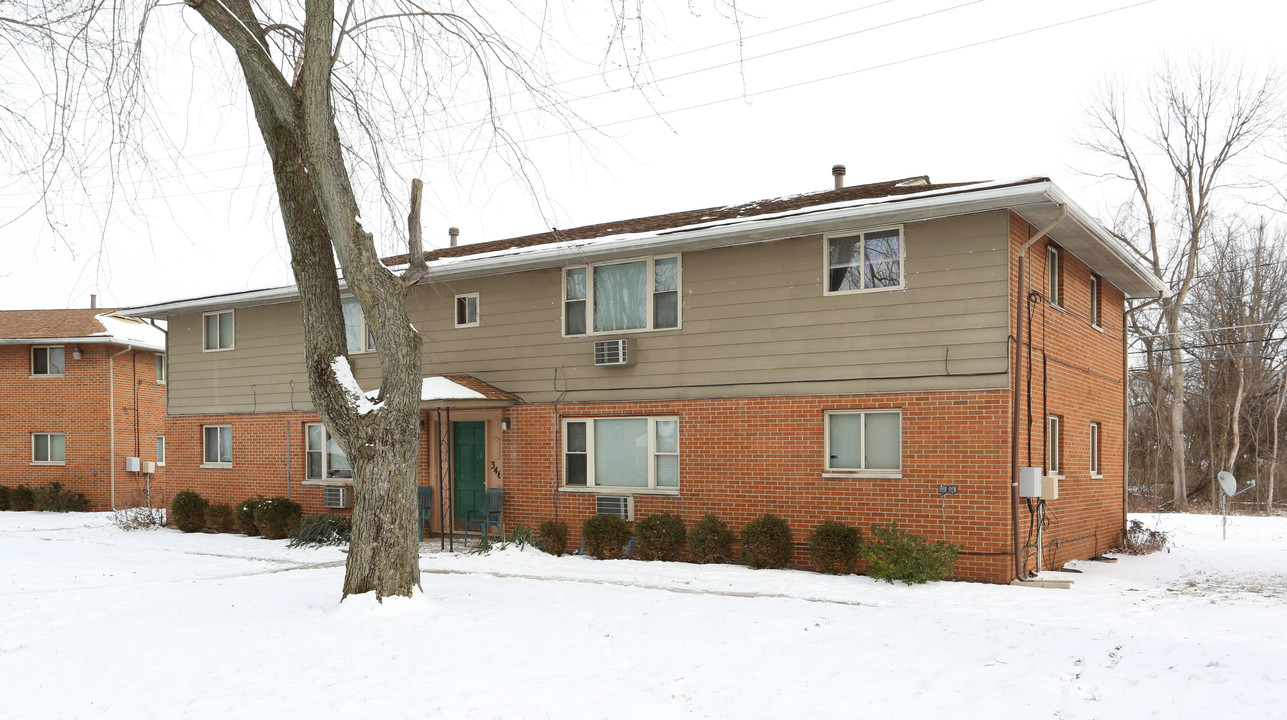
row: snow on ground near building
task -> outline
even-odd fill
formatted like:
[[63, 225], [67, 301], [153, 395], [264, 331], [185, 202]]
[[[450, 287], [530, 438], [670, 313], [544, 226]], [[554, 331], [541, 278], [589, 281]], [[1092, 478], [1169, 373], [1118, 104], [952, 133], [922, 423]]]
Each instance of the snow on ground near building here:
[[4, 718], [262, 718], [266, 717], [641, 718], [1138, 718], [1287, 717], [1287, 518], [1234, 517], [1222, 542], [1219, 516], [1162, 515], [1139, 518], [1172, 534], [1171, 553], [1074, 564], [1076, 572], [1045, 575], [1075, 581], [1071, 591], [947, 582], [913, 587], [796, 571], [756, 571], [740, 567], [559, 558], [513, 547], [484, 556], [436, 552], [437, 541], [422, 546], [423, 595], [376, 604], [368, 595], [339, 602], [344, 554], [336, 549], [288, 549], [285, 542], [226, 535], [186, 535], [174, 530], [121, 532], [105, 514], [0, 513], [0, 667]]

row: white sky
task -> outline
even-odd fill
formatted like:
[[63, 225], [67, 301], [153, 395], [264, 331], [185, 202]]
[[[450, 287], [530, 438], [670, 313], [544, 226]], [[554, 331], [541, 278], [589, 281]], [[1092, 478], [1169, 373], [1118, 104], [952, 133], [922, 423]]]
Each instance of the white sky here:
[[[570, 139], [551, 126], [522, 125], [519, 132], [536, 140], [527, 145], [552, 204], [543, 213], [529, 191], [495, 160], [477, 154], [410, 159], [395, 170], [426, 181], [425, 236], [427, 246], [445, 246], [449, 225], [461, 227], [461, 242], [476, 242], [598, 222], [829, 189], [831, 165], [846, 164], [848, 185], [927, 173], [936, 183], [1049, 175], [1091, 212], [1103, 215], [1114, 193], [1075, 171], [1087, 163], [1074, 142], [1084, 124], [1082, 108], [1108, 75], [1140, 76], [1168, 57], [1221, 53], [1262, 65], [1272, 61], [1286, 13], [1277, 3], [1229, 0], [1216, 4], [1194, 0], [1090, 0], [1035, 2], [1019, 0], [907, 0], [840, 2], [745, 0], [741, 64], [730, 24], [702, 5], [699, 19], [677, 11], [667, 17], [666, 36], [650, 36], [653, 74], [666, 80], [650, 96], [656, 117], [638, 95], [627, 90], [573, 103], [572, 108], [604, 132]], [[34, 212], [0, 230], [0, 309], [84, 307], [95, 292], [101, 306], [130, 305], [288, 284], [292, 278], [268, 166], [240, 84], [221, 81], [221, 63], [204, 56], [176, 4], [151, 35], [159, 80], [178, 90], [157, 118], [181, 155], [151, 167], [157, 180], [132, 182], [125, 189], [139, 213], [117, 201], [109, 213], [106, 176], [88, 180], [85, 193], [58, 198], [56, 221], [64, 225], [69, 250]], [[33, 201], [34, 186], [0, 163], [0, 225]], [[375, 202], [362, 210], [384, 253], [400, 252], [400, 240], [384, 226], [404, 219], [383, 219]], [[624, 81], [613, 74], [561, 85], [568, 98], [594, 94]], [[588, 33], [563, 43], [591, 63], [598, 59], [600, 35]], [[594, 68], [561, 61], [551, 72], [558, 79], [584, 77]]]

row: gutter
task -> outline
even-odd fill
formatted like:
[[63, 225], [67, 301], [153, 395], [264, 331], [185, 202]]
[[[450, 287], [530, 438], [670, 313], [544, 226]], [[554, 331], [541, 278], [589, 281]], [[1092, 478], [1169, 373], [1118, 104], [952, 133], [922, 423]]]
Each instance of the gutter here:
[[109, 395], [109, 455], [110, 477], [110, 505], [113, 510], [117, 509], [115, 496], [116, 490], [115, 422], [114, 387], [114, 358], [136, 349], [133, 345], [128, 345], [123, 350], [108, 357]]

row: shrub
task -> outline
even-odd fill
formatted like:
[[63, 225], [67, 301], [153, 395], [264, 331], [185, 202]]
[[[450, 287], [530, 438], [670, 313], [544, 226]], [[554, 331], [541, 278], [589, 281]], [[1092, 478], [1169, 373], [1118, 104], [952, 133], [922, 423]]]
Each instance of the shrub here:
[[541, 523], [538, 527], [535, 544], [538, 548], [547, 553], [560, 556], [566, 553], [568, 540], [569, 528], [565, 522], [553, 520], [548, 520]]
[[349, 517], [341, 515], [328, 515], [314, 514], [301, 521], [289, 544], [290, 547], [313, 546], [327, 546], [348, 545], [351, 539], [351, 521]]
[[791, 561], [794, 544], [792, 534], [786, 521], [771, 514], [765, 514], [747, 524], [741, 534], [742, 553], [741, 558], [743, 562], [754, 568], [783, 568]]
[[847, 574], [855, 571], [862, 540], [861, 530], [836, 521], [826, 521], [815, 528], [808, 538], [810, 562], [820, 572], [831, 574]]
[[302, 507], [297, 503], [285, 497], [276, 497], [260, 501], [254, 510], [254, 523], [265, 539], [285, 539], [297, 531], [301, 523]]
[[0, 511], [6, 511], [10, 509], [10, 502], [9, 498], [10, 490], [7, 486], [0, 486]]
[[686, 531], [682, 517], [669, 513], [658, 513], [646, 517], [636, 523], [635, 530], [637, 540], [639, 560], [673, 561], [677, 560], [686, 543]]
[[862, 545], [861, 556], [870, 563], [869, 576], [892, 582], [898, 580], [908, 585], [943, 580], [950, 577], [954, 564], [959, 558], [960, 547], [940, 540], [931, 544], [927, 539], [898, 528], [896, 522], [888, 525], [871, 525], [873, 541]]
[[82, 493], [69, 491], [62, 486], [60, 482], [56, 481], [33, 488], [33, 506], [35, 510], [50, 512], [62, 512], [81, 511], [88, 504], [88, 500]]
[[176, 527], [185, 533], [200, 532], [205, 526], [205, 514], [210, 502], [194, 491], [186, 490], [176, 494], [171, 504], [171, 519]]
[[204, 519], [206, 527], [219, 533], [230, 533], [236, 528], [235, 513], [232, 507], [226, 504], [210, 504], [205, 510]]
[[255, 521], [255, 510], [264, 499], [262, 495], [243, 501], [235, 512], [235, 519], [238, 529], [247, 536], [256, 536], [262, 534]]
[[1148, 528], [1138, 520], [1131, 520], [1124, 536], [1122, 547], [1117, 549], [1125, 554], [1138, 555], [1143, 555], [1167, 549], [1169, 538], [1164, 531]]
[[34, 492], [31, 487], [24, 484], [21, 484], [11, 489], [9, 495], [10, 509], [14, 511], [31, 511], [34, 507]]
[[690, 529], [688, 536], [688, 545], [691, 558], [698, 563], [721, 563], [731, 559], [733, 554], [734, 535], [725, 522], [712, 513], [708, 513]]
[[154, 530], [164, 526], [166, 522], [166, 511], [162, 508], [135, 507], [114, 511], [112, 521], [115, 526], [123, 531], [142, 530]]
[[598, 559], [615, 559], [623, 557], [631, 535], [630, 523], [616, 515], [597, 514], [587, 519], [583, 525], [583, 540], [586, 553]]

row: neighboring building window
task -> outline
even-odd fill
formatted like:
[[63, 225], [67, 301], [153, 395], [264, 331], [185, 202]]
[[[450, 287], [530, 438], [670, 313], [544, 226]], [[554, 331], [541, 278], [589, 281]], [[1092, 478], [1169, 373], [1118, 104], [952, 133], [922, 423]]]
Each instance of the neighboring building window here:
[[306, 479], [311, 480], [342, 478], [352, 478], [352, 471], [345, 455], [334, 438], [330, 434], [322, 423], [307, 423], [306, 428]]
[[160, 384], [165, 384], [167, 380], [168, 369], [167, 364], [167, 356], [164, 354], [157, 354], [155, 357], [156, 373], [156, 381]]
[[165, 452], [165, 436], [156, 436], [156, 464], [159, 466], [164, 466], [166, 461]]
[[1090, 425], [1090, 474], [1096, 477], [1101, 476], [1101, 424], [1093, 421]]
[[366, 322], [358, 298], [349, 296], [342, 298], [341, 302], [345, 326], [346, 345], [348, 353], [357, 353], [374, 351], [375, 347], [374, 338]]
[[232, 427], [227, 425], [214, 425], [212, 426], [203, 426], [204, 442], [203, 464], [209, 466], [230, 466], [232, 462]]
[[1062, 287], [1062, 263], [1061, 250], [1053, 245], [1048, 245], [1048, 262], [1047, 295], [1049, 303], [1055, 306], [1063, 307]]
[[878, 473], [901, 472], [901, 411], [839, 411], [830, 411], [825, 414], [826, 434], [826, 470], [831, 472]]
[[65, 351], [63, 346], [33, 346], [31, 358], [32, 376], [63, 376], [65, 372]]
[[32, 462], [36, 464], [42, 464], [61, 465], [65, 464], [65, 433], [32, 433]]
[[632, 489], [679, 489], [679, 422], [677, 417], [628, 417], [622, 418], [571, 419], [564, 421], [564, 486]]
[[456, 328], [469, 327], [479, 326], [479, 297], [478, 293], [455, 295], [455, 324]]
[[903, 287], [903, 246], [900, 228], [886, 228], [854, 234], [827, 237], [827, 293], [836, 293], [895, 288]]
[[1055, 415], [1049, 415], [1047, 431], [1047, 475], [1062, 475], [1062, 417]]
[[679, 255], [585, 266], [564, 269], [564, 335], [576, 335], [641, 330], [677, 328], [680, 322], [679, 294], [680, 276]]
[[1100, 278], [1095, 275], [1091, 275], [1089, 288], [1090, 300], [1090, 321], [1092, 325], [1097, 328], [1101, 327], [1102, 322], [1100, 305]]
[[229, 310], [219, 312], [207, 313], [203, 315], [204, 351], [210, 351], [225, 350], [234, 348], [234, 311]]

